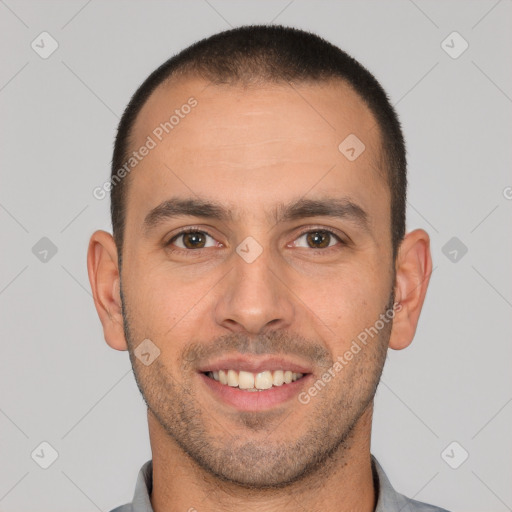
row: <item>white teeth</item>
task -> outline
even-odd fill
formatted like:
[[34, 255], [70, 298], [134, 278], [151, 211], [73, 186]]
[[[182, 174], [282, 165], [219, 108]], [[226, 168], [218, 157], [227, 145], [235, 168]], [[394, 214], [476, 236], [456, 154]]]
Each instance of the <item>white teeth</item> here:
[[253, 374], [249, 372], [244, 371], [240, 371], [239, 374], [239, 388], [242, 389], [251, 389], [255, 387], [255, 379]]
[[273, 385], [275, 386], [279, 386], [283, 385], [284, 381], [284, 373], [282, 370], [278, 370], [273, 373]]
[[236, 387], [239, 385], [239, 381], [238, 372], [237, 372], [233, 370], [228, 370], [227, 377], [227, 383], [229, 386]]
[[273, 372], [269, 371], [265, 371], [255, 374], [246, 371], [224, 370], [217, 370], [219, 371], [208, 372], [207, 375], [222, 384], [240, 388], [249, 391], [255, 391], [269, 389], [273, 386], [281, 386], [284, 384], [289, 384], [303, 377], [303, 374], [290, 371], [277, 370]]
[[257, 389], [268, 389], [272, 387], [273, 382], [272, 373], [269, 371], [263, 371], [265, 372], [258, 373], [255, 378], [254, 380], [255, 386]]
[[226, 372], [222, 371], [224, 370], [219, 370], [219, 380], [221, 383], [222, 384], [227, 385], [228, 381], [227, 382], [227, 377]]

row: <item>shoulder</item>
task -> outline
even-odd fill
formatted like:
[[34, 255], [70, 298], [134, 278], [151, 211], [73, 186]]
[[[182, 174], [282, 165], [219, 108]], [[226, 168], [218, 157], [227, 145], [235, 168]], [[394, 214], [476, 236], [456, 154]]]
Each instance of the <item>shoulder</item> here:
[[450, 512], [446, 510], [446, 509], [422, 502], [417, 501], [406, 497], [400, 494], [401, 501], [400, 510], [403, 512]]
[[127, 503], [129, 504], [122, 505], [111, 510], [110, 512], [133, 512], [133, 508], [131, 503]]
[[384, 471], [375, 457], [372, 454], [372, 469], [374, 473], [374, 481], [378, 490], [378, 500], [375, 512], [450, 512], [445, 509], [409, 498], [401, 494], [394, 489]]

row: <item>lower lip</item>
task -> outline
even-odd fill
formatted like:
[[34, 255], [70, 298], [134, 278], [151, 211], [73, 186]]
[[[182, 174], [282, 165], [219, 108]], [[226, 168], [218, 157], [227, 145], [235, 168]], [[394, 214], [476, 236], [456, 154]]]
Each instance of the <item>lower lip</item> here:
[[308, 374], [296, 381], [280, 386], [274, 386], [269, 389], [253, 392], [241, 390], [237, 387], [232, 387], [221, 383], [200, 372], [200, 376], [207, 387], [222, 401], [236, 408], [241, 411], [260, 411], [269, 409], [275, 406], [281, 405], [295, 397], [311, 378], [312, 374]]

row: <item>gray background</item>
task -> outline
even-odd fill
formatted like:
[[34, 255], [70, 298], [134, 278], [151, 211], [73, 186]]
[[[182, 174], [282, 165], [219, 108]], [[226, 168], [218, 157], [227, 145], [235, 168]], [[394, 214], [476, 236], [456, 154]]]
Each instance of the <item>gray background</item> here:
[[[442, 2], [414, 1], [291, 1], [241, 2], [213, 0], [178, 2], [77, 1], [56, 2], [0, 0], [0, 37], [3, 61], [0, 71], [0, 114], [2, 119], [0, 213], [2, 246], [0, 272], [1, 349], [0, 366], [0, 511], [106, 511], [131, 499], [139, 466], [151, 457], [144, 404], [134, 381], [127, 352], [116, 352], [107, 346], [92, 302], [86, 270], [86, 252], [89, 236], [97, 228], [110, 230], [108, 199], [97, 201], [91, 191], [108, 178], [113, 138], [120, 113], [137, 86], [159, 64], [191, 42], [234, 25], [274, 22], [313, 30], [354, 55], [378, 77], [399, 111], [408, 145], [409, 179], [408, 228], [423, 227], [431, 234], [435, 270], [415, 341], [404, 352], [391, 351], [377, 395], [372, 448], [397, 490], [419, 500], [436, 503], [457, 512], [512, 510], [512, 491], [511, 280], [511, 188], [512, 4], [510, 0]], [[455, 60], [443, 49], [442, 42], [455, 30], [469, 43], [469, 48]], [[45, 60], [30, 46], [46, 30], [60, 46]], [[39, 446], [45, 440], [59, 453], [56, 461], [46, 470], [37, 464], [50, 454]], [[50, 238], [58, 253], [39, 254], [42, 237]], [[446, 44], [460, 50], [462, 41], [451, 38]], [[456, 469], [462, 458], [465, 450], [470, 457]]]

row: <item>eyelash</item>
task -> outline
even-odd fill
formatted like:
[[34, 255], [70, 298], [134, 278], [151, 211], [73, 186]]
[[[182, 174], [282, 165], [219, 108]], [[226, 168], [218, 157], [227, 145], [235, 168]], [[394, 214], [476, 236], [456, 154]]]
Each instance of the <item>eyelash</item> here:
[[[344, 240], [336, 233], [330, 229], [319, 227], [312, 228], [309, 228], [299, 233], [295, 240], [306, 234], [317, 232], [321, 232], [326, 233], [336, 238], [339, 243], [339, 245], [344, 246], [348, 245], [348, 242]], [[172, 243], [182, 235], [190, 233], [201, 233], [206, 235], [213, 239], [216, 239], [209, 232], [199, 228], [200, 227], [187, 227], [176, 234], [164, 245], [168, 248], [171, 247]], [[189, 253], [199, 252], [203, 249], [209, 249], [209, 247], [196, 249], [184, 249], [177, 247], [179, 248], [172, 248], [171, 251], [180, 253]], [[324, 252], [327, 252], [337, 247], [337, 245], [319, 249]]]

